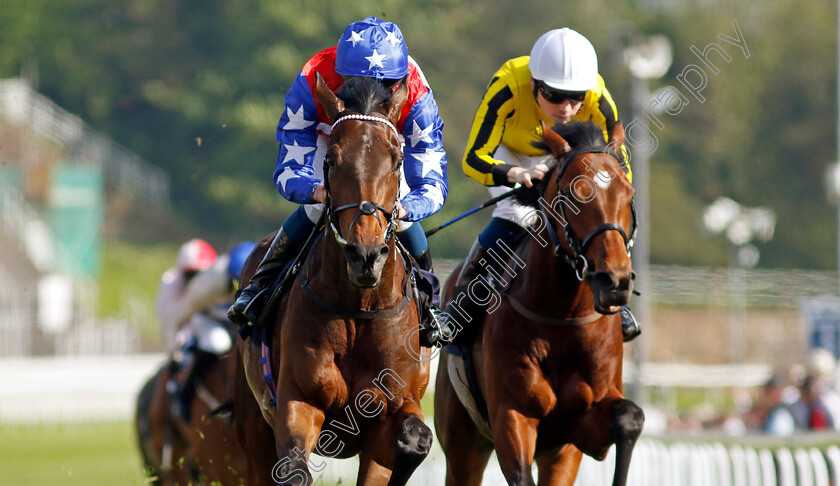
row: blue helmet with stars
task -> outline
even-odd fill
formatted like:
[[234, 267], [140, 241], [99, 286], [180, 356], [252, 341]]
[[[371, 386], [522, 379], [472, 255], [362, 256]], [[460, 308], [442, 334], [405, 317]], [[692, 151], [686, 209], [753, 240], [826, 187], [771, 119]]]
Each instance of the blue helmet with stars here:
[[235, 246], [229, 253], [229, 261], [227, 269], [227, 275], [232, 279], [240, 278], [239, 277], [243, 266], [250, 255], [256, 246], [256, 244], [249, 241], [245, 241]]
[[343, 75], [373, 77], [377, 79], [398, 79], [404, 77], [408, 72], [408, 59], [407, 46], [400, 30], [396, 24], [373, 17], [369, 17], [361, 21], [354, 22], [347, 26], [338, 43], [336, 55], [336, 72]]

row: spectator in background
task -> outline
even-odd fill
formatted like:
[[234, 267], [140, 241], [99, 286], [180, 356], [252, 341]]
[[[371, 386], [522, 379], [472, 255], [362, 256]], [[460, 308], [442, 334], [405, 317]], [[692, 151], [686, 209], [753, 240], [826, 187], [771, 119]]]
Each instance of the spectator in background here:
[[835, 384], [836, 362], [834, 355], [828, 350], [821, 348], [817, 348], [812, 350], [809, 356], [807, 367], [808, 376], [812, 382], [808, 385], [813, 388], [812, 392], [823, 408], [828, 416], [827, 419], [831, 429], [836, 429], [840, 424], [840, 397]]
[[762, 395], [754, 407], [746, 416], [745, 420], [748, 430], [779, 436], [785, 436], [793, 434], [796, 428], [794, 418], [787, 404], [784, 403], [783, 394], [785, 387], [784, 377], [775, 373], [765, 384], [762, 388]]
[[831, 430], [835, 429], [835, 423], [831, 415], [823, 402], [818, 381], [814, 376], [807, 375], [800, 387], [800, 398], [790, 406], [790, 410], [794, 419], [797, 430], [817, 431], [822, 430]]

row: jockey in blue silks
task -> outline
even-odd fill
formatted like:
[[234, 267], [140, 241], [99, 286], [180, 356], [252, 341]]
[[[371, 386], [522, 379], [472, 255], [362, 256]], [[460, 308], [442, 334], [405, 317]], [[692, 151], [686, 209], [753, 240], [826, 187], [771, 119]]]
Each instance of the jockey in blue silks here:
[[[447, 160], [442, 141], [443, 122], [431, 89], [419, 67], [409, 55], [403, 36], [397, 24], [370, 17], [347, 26], [336, 46], [321, 51], [307, 61], [285, 97], [285, 109], [276, 128], [279, 148], [276, 166], [273, 176], [278, 190], [283, 197], [301, 205], [284, 223], [248, 285], [231, 308], [229, 316], [236, 323], [256, 322], [257, 315], [249, 309], [249, 303], [276, 277], [279, 270], [299, 249], [311, 232], [323, 211], [326, 193], [324, 185], [323, 162], [332, 123], [316, 100], [316, 73], [320, 74], [332, 92], [337, 92], [348, 76], [376, 77], [387, 89], [394, 91], [402, 82], [408, 86], [408, 97], [396, 126], [404, 142], [400, 198], [398, 202], [400, 221], [397, 236], [423, 270], [432, 271], [432, 263], [425, 234], [419, 222], [441, 210], [448, 193], [447, 174]], [[423, 326], [431, 332], [431, 326]]]

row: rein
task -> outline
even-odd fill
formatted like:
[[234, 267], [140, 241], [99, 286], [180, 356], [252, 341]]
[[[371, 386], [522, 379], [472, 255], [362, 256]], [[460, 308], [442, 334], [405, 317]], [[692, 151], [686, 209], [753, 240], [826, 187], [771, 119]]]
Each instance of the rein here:
[[[397, 224], [398, 207], [395, 199], [393, 208], [390, 212], [383, 207], [369, 200], [364, 200], [360, 202], [333, 207], [330, 195], [328, 169], [325, 157], [324, 167], [326, 196], [325, 206], [330, 227], [338, 244], [343, 248], [348, 244], [347, 240], [342, 236], [335, 217], [336, 213], [347, 209], [358, 208], [358, 211], [354, 217], [349, 228], [350, 232], [362, 214], [375, 216], [380, 226], [384, 226], [377, 211], [381, 212], [387, 222], [383, 236], [385, 244], [389, 243], [394, 236]], [[333, 124], [331, 130], [334, 131], [335, 127], [342, 122], [350, 120], [372, 121], [382, 123], [389, 127], [399, 140], [399, 134], [396, 127], [388, 120], [378, 116], [357, 114], [353, 113], [338, 118]]]
[[[604, 223], [598, 226], [587, 235], [582, 242], [575, 234], [568, 221], [569, 221], [564, 204], [560, 204], [560, 213], [565, 222], [564, 229], [566, 242], [571, 250], [571, 254], [564, 251], [558, 235], [552, 224], [546, 224], [546, 228], [554, 247], [554, 255], [562, 258], [574, 271], [579, 281], [583, 281], [586, 277], [589, 265], [585, 254], [595, 237], [607, 231], [613, 230], [619, 232], [623, 239], [628, 256], [634, 244], [637, 231], [637, 220], [634, 200], [631, 200], [630, 206], [631, 210], [631, 231], [629, 237], [620, 224], [614, 222]], [[621, 160], [620, 155], [608, 148], [584, 147], [568, 152], [559, 167], [555, 178], [558, 194], [570, 199], [566, 193], [560, 187], [560, 181], [566, 170], [573, 160], [580, 155], [590, 153], [601, 153], [613, 157], [617, 161]], [[542, 208], [540, 210], [549, 222], [548, 217]]]
[[554, 326], [579, 326], [589, 324], [596, 321], [604, 315], [597, 312], [574, 318], [558, 318], [542, 316], [528, 309], [510, 294], [504, 293], [503, 296], [507, 298], [513, 309], [522, 316], [533, 322]]

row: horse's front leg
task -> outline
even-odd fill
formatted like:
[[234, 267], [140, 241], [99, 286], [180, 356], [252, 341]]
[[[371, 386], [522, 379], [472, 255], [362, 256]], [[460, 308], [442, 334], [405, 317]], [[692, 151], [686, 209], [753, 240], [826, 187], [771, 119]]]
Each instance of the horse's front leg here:
[[635, 444], [643, 428], [644, 420], [644, 411], [632, 401], [620, 397], [608, 398], [592, 406], [583, 416], [580, 421], [581, 427], [576, 435], [574, 442], [582, 451], [596, 458], [601, 458], [606, 454], [611, 443], [616, 445], [616, 462], [613, 486], [624, 486], [627, 480], [632, 452]]
[[[357, 482], [361, 486], [370, 486], [377, 485], [400, 486], [405, 485], [410, 477], [430, 452], [433, 440], [432, 430], [424, 423], [422, 411], [417, 403], [407, 399], [399, 411], [374, 426], [366, 442], [365, 451], [360, 456], [361, 465]], [[387, 468], [392, 470], [387, 475]]]
[[292, 485], [296, 486], [311, 485], [313, 481], [308, 465], [308, 459], [316, 446], [316, 442], [325, 418], [325, 413], [320, 409], [301, 400], [292, 399], [293, 395], [289, 390], [278, 390], [276, 421], [274, 425], [275, 445], [279, 460], [272, 469], [272, 476], [275, 482], [281, 486]]
[[[244, 362], [239, 348], [237, 354], [233, 391], [234, 405], [234, 418], [237, 435], [241, 448], [245, 453], [247, 486], [273, 486], [274, 482], [271, 475], [272, 468], [277, 460], [274, 448], [274, 437], [272, 429], [263, 417], [260, 407], [247, 381]], [[248, 342], [243, 346], [251, 346]]]
[[531, 472], [531, 468], [536, 448], [537, 430], [538, 420], [524, 416], [517, 410], [511, 407], [506, 407], [502, 404], [491, 411], [491, 422], [494, 435], [494, 444], [498, 460], [503, 473], [509, 485], [514, 486], [535, 486]]
[[567, 444], [553, 454], [541, 457], [536, 461], [538, 466], [539, 476], [538, 486], [572, 486], [576, 479], [583, 453], [572, 444]]

